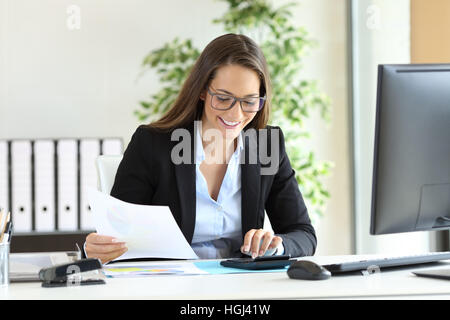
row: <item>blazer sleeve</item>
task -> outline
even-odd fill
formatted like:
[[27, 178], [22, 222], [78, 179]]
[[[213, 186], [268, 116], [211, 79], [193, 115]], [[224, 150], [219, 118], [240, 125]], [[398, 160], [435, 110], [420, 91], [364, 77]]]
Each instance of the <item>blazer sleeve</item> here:
[[124, 153], [122, 161], [119, 165], [111, 192], [111, 196], [130, 203], [148, 205], [150, 204], [153, 197], [154, 189], [151, 178], [152, 166], [150, 155], [151, 155], [152, 141], [151, 132], [143, 126], [139, 126], [133, 135]]
[[275, 234], [282, 238], [285, 251], [284, 254], [289, 254], [294, 257], [303, 256], [309, 256], [314, 254], [317, 244], [317, 240], [314, 228], [311, 223], [307, 209], [295, 177], [295, 172], [292, 168], [285, 149], [284, 136], [280, 128], [276, 127], [279, 131], [280, 160], [278, 172], [274, 176], [273, 182], [266, 201], [265, 208]]

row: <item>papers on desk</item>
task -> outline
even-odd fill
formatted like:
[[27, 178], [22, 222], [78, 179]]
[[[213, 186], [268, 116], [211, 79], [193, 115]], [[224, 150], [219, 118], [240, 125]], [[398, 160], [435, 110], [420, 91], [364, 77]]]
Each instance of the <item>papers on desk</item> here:
[[179, 228], [168, 206], [160, 206], [138, 205], [125, 202], [98, 191], [93, 188], [89, 188], [88, 192], [89, 202], [93, 215], [93, 221], [96, 227], [97, 233], [114, 237], [121, 241], [126, 242], [128, 251], [116, 260], [139, 258], [162, 258], [185, 259], [199, 259], [192, 249]]
[[106, 277], [112, 278], [122, 278], [146, 276], [165, 275], [191, 275], [208, 274], [208, 272], [200, 269], [193, 263], [163, 263], [148, 265], [144, 265], [142, 264], [117, 266], [113, 265], [105, 266], [103, 270]]
[[10, 256], [9, 276], [11, 282], [28, 281], [39, 281], [39, 273], [40, 269], [50, 267], [58, 264], [69, 263], [74, 259], [65, 252], [43, 253], [11, 253]]
[[107, 278], [123, 278], [149, 276], [162, 275], [205, 275], [226, 274], [249, 273], [261, 273], [286, 272], [287, 268], [256, 270], [250, 270], [224, 267], [220, 264], [220, 260], [200, 260], [192, 262], [188, 261], [166, 262], [135, 262], [131, 263], [123, 262], [103, 266], [103, 272]]

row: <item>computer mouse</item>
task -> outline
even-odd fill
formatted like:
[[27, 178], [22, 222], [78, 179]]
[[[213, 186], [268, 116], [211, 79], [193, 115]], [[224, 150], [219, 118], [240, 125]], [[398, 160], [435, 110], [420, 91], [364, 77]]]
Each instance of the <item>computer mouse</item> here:
[[292, 279], [313, 280], [323, 280], [331, 278], [331, 273], [323, 267], [313, 262], [305, 260], [299, 260], [292, 263], [291, 264], [287, 271], [288, 276]]

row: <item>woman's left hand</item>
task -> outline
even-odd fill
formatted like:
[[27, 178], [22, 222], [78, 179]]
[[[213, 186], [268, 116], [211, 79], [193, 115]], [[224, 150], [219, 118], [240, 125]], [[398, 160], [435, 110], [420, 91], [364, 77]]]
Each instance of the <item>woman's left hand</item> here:
[[243, 245], [241, 247], [241, 253], [250, 253], [251, 251], [252, 258], [256, 258], [258, 256], [263, 256], [267, 250], [277, 248], [282, 242], [282, 238], [273, 234], [273, 232], [261, 229], [251, 229], [245, 234], [244, 239]]

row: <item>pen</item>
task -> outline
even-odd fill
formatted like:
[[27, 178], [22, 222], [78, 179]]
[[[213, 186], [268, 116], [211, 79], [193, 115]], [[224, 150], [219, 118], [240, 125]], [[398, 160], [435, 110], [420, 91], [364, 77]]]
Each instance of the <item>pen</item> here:
[[10, 212], [6, 215], [3, 209], [0, 212], [0, 243], [3, 243], [3, 240], [6, 229], [7, 223], [9, 222], [10, 218]]
[[11, 242], [12, 226], [12, 222], [10, 221], [8, 221], [5, 229], [4, 236], [2, 242], [3, 243], [9, 243]]

